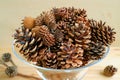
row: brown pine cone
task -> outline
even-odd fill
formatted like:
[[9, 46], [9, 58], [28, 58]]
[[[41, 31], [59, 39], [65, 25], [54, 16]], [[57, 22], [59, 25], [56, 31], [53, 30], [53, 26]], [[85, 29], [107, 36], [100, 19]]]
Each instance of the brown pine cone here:
[[44, 18], [44, 23], [47, 25], [50, 30], [55, 30], [57, 28], [55, 18], [53, 11], [48, 11], [44, 13], [44, 17], [43, 20]]
[[43, 67], [51, 68], [55, 68], [53, 69], [57, 68], [57, 55], [55, 53], [47, 52], [45, 57], [44, 58], [42, 63], [43, 65]]
[[104, 71], [104, 75], [110, 77], [114, 75], [117, 71], [117, 67], [116, 69], [113, 65], [107, 65], [109, 66], [105, 67]]
[[32, 61], [36, 56], [37, 58], [38, 53], [38, 51], [42, 46], [43, 48], [43, 42], [41, 38], [40, 37], [38, 38], [35, 37], [35, 34], [32, 33], [31, 30], [27, 29], [24, 28], [24, 30], [23, 28], [21, 32], [21, 30], [17, 30], [17, 32], [14, 36], [15, 40], [16, 40], [15, 45], [21, 45], [16, 47], [20, 48], [19, 49], [20, 53], [24, 55], [27, 59], [28, 61]]
[[61, 19], [66, 22], [67, 22], [68, 25], [71, 26], [75, 25], [75, 23], [79, 23], [79, 22], [84, 20], [85, 22], [86, 18], [86, 12], [83, 8], [83, 10], [79, 9], [75, 9], [74, 7], [69, 7], [67, 10], [67, 11], [66, 15]]
[[91, 32], [89, 26], [84, 25], [86, 24], [81, 23], [81, 25], [80, 23], [78, 27], [75, 27], [75, 31], [74, 29], [75, 33], [75, 42], [80, 44], [80, 46], [81, 44], [83, 49], [84, 49], [88, 48], [88, 44], [92, 41], [90, 40], [91, 36]]
[[34, 34], [38, 37], [43, 37], [47, 34], [49, 34], [49, 30], [47, 26], [43, 25], [41, 26], [36, 26], [32, 29], [32, 33], [36, 33]]
[[110, 43], [113, 43], [115, 40], [115, 36], [113, 36], [117, 33], [113, 31], [115, 30], [110, 27], [105, 25], [105, 23], [101, 22], [103, 21], [98, 22], [94, 20], [92, 20], [90, 21], [91, 25], [90, 23], [91, 27], [91, 31], [92, 29], [91, 33], [92, 39], [91, 37], [92, 41], [98, 42], [97, 41], [101, 42], [105, 45], [107, 46], [112, 44]]
[[61, 8], [53, 8], [53, 11], [57, 22], [62, 19], [62, 18], [67, 12], [67, 8], [63, 7]]
[[54, 45], [55, 44], [55, 40], [54, 37], [49, 31], [47, 27], [43, 25], [44, 26], [36, 26], [36, 27], [32, 29], [32, 32], [36, 34], [36, 36], [41, 37], [43, 41], [43, 42], [46, 46], [50, 46], [49, 47]]
[[57, 57], [58, 63], [58, 68], [62, 69], [73, 68], [82, 66], [83, 53], [83, 49], [80, 48], [79, 45], [73, 45], [73, 44], [69, 42], [67, 43], [63, 43], [61, 47], [60, 46], [61, 51], [57, 52], [58, 58]]
[[78, 24], [76, 23], [74, 27], [73, 25], [70, 29], [69, 27], [67, 31], [68, 34], [66, 38], [67, 39], [71, 38], [74, 42], [76, 44], [82, 45], [80, 46], [84, 49], [88, 48], [88, 44], [92, 41], [90, 40], [91, 36], [91, 32], [89, 26], [86, 26], [86, 25], [82, 23]]
[[85, 50], [84, 57], [85, 59], [90, 60], [97, 60], [102, 58], [105, 53], [105, 46], [100, 42], [92, 42], [94, 41], [90, 42], [88, 45], [89, 47]]
[[83, 8], [83, 10], [79, 9], [75, 9], [74, 7], [65, 8], [67, 7], [64, 7], [60, 8], [54, 8], [53, 11], [55, 15], [55, 17], [58, 23], [58, 20], [62, 20], [66, 22], [70, 25], [74, 25], [77, 20], [78, 16], [79, 18], [80, 16], [85, 18], [86, 16], [86, 12]]
[[39, 16], [37, 17], [35, 21], [35, 25], [38, 26], [46, 25], [49, 29], [50, 30], [55, 30], [57, 28], [55, 18], [53, 11], [46, 11], [48, 12], [44, 12]]

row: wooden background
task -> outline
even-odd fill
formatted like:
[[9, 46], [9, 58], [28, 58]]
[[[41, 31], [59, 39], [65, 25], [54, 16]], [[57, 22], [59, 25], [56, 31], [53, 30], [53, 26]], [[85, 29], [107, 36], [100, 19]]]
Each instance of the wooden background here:
[[[111, 46], [110, 54], [101, 62], [100, 63], [93, 66], [89, 69], [89, 71], [83, 80], [120, 80], [120, 40], [120, 9], [119, 9], [120, 7], [119, 2], [120, 4], [120, 0], [0, 0], [0, 58], [3, 52], [11, 52], [12, 54], [13, 59], [18, 66], [19, 66], [18, 68], [19, 72], [29, 75], [38, 76], [34, 68], [31, 67], [23, 63], [16, 58], [13, 54], [11, 50], [11, 44], [13, 40], [12, 35], [13, 34], [15, 29], [21, 26], [21, 20], [26, 16], [30, 16], [35, 17], [39, 15], [42, 11], [45, 11], [50, 9], [54, 7], [69, 7], [74, 6], [75, 8], [79, 8], [87, 10], [88, 17], [91, 18], [98, 20], [102, 20], [104, 21], [115, 29], [117, 33], [116, 36], [116, 40]], [[116, 75], [111, 78], [106, 77], [100, 74], [106, 65], [110, 65], [109, 64], [115, 65], [118, 69], [118, 71]], [[34, 79], [30, 79], [22, 78], [17, 76], [13, 78], [9, 78], [5, 75], [4, 70], [5, 69], [4, 67], [0, 65], [0, 80], [32, 80]]]

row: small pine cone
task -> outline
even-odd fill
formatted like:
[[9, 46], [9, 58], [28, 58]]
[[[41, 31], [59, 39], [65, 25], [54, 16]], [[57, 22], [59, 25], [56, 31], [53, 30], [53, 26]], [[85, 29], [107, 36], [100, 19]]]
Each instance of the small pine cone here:
[[117, 71], [117, 67], [116, 69], [113, 65], [107, 65], [109, 66], [105, 67], [104, 71], [104, 75], [110, 77], [114, 75]]
[[35, 23], [35, 19], [31, 17], [25, 17], [22, 21], [24, 22], [22, 23], [25, 28], [32, 29], [34, 27]]
[[98, 42], [97, 41], [103, 42], [102, 43], [107, 46], [110, 45], [111, 45], [111, 42], [112, 44], [114, 40], [115, 42], [115, 36], [113, 36], [117, 33], [113, 31], [115, 30], [110, 27], [105, 25], [105, 23], [101, 22], [103, 21], [98, 22], [94, 20], [91, 20], [90, 23], [92, 32], [91, 30], [91, 34], [92, 38], [91, 37], [92, 41]]
[[43, 39], [43, 43], [47, 46], [53, 46], [55, 44], [55, 40], [53, 35], [51, 34], [46, 26], [36, 26], [36, 27], [32, 29], [32, 32], [36, 34], [36, 36], [41, 37]]
[[48, 30], [47, 26], [43, 25], [41, 26], [36, 26], [32, 29], [32, 33], [36, 33], [34, 34], [38, 37], [43, 37], [47, 34], [49, 34], [49, 28]]
[[85, 50], [84, 58], [88, 60], [97, 60], [102, 58], [105, 53], [105, 46], [100, 42], [93, 42], [93, 41], [87, 45], [90, 47]]
[[83, 53], [83, 49], [80, 48], [79, 45], [73, 45], [73, 44], [69, 42], [70, 43], [63, 43], [61, 47], [60, 46], [61, 51], [57, 52], [58, 58], [57, 56], [58, 63], [58, 65], [59, 63], [58, 68], [62, 69], [73, 68], [82, 66]]
[[46, 54], [43, 59], [42, 62], [42, 66], [48, 68], [57, 68], [57, 55], [55, 53], [47, 52], [46, 53]]
[[43, 20], [44, 18], [44, 23], [47, 25], [50, 30], [55, 30], [57, 28], [55, 24], [56, 24], [55, 17], [53, 11], [49, 11], [44, 13], [44, 16]]
[[[29, 29], [25, 29], [25, 27], [21, 32], [17, 33], [16, 33], [14, 37], [16, 41], [15, 44], [15, 45], [19, 45], [19, 47], [17, 46], [15, 47], [18, 47], [21, 54], [22, 54], [26, 57], [28, 61], [32, 61], [33, 58], [34, 60], [35, 56], [36, 58], [38, 54], [38, 50], [42, 47], [43, 47], [43, 42], [41, 38], [39, 37], [40, 38], [36, 38], [34, 33], [32, 33]], [[20, 35], [21, 34], [23, 35]]]

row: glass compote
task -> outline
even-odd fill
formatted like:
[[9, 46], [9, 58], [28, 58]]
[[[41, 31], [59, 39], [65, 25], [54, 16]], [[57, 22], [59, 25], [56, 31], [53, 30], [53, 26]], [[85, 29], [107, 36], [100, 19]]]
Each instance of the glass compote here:
[[36, 68], [37, 72], [43, 80], [81, 80], [87, 72], [89, 67], [94, 65], [95, 64], [99, 63], [101, 61], [108, 55], [109, 51], [110, 48], [108, 47], [106, 47], [106, 51], [102, 58], [98, 60], [94, 60], [92, 61], [88, 64], [84, 66], [78, 68], [70, 69], [54, 69], [41, 67], [36, 65], [31, 62], [29, 62], [25, 59], [23, 55], [20, 54], [18, 49], [14, 46], [15, 40], [12, 45], [12, 49], [15, 56], [23, 62], [35, 68]]

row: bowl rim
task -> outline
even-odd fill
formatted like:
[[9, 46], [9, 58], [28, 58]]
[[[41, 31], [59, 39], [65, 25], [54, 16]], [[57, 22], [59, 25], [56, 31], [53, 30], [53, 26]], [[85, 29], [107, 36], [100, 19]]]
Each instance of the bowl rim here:
[[47, 68], [43, 67], [35, 65], [36, 64], [32, 64], [28, 62], [19, 55], [15, 49], [14, 43], [15, 45], [15, 39], [12, 43], [12, 51], [14, 54], [18, 59], [26, 64], [27, 64], [35, 68], [40, 69], [51, 71], [65, 72], [68, 72], [81, 70], [87, 68], [96, 64], [103, 60], [109, 53], [110, 49], [110, 47], [108, 46], [106, 47], [106, 51], [104, 55], [101, 59], [95, 60], [92, 62], [84, 66], [77, 68], [65, 69], [61, 69]]

